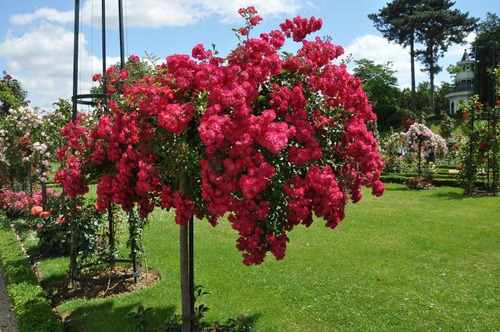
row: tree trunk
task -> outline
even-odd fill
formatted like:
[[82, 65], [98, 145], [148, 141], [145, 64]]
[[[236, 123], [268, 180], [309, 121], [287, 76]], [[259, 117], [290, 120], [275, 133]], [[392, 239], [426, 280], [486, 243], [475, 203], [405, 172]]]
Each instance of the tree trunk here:
[[77, 246], [79, 233], [78, 232], [76, 224], [77, 223], [76, 212], [76, 205], [74, 199], [70, 199], [71, 218], [70, 223], [71, 236], [70, 259], [70, 271], [73, 289], [76, 289], [77, 285], [76, 280], [72, 278], [77, 276], [77, 260], [78, 250]]
[[434, 64], [431, 64], [429, 73], [430, 75], [430, 100], [431, 114], [437, 114], [436, 111], [435, 107], [434, 92]]
[[414, 41], [414, 37], [412, 32], [410, 39], [410, 48], [411, 68], [411, 109], [414, 115], [415, 113], [416, 115], [416, 92], [415, 71], [415, 60]]
[[[181, 285], [182, 311], [182, 332], [193, 332], [195, 327], [194, 306], [194, 286], [193, 241], [193, 217], [184, 225], [180, 226], [180, 235], [179, 239], [180, 247], [180, 263]], [[181, 192], [185, 192], [187, 187], [187, 179], [184, 173], [180, 180], [179, 188]]]
[[422, 174], [422, 169], [421, 165], [422, 157], [422, 145], [421, 138], [419, 138], [418, 147], [418, 177], [421, 178]]

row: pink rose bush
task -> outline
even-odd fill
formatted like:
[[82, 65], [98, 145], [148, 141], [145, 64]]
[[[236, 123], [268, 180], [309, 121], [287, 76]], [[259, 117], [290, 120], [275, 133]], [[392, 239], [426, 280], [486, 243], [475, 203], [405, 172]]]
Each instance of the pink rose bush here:
[[407, 143], [407, 148], [411, 151], [419, 151], [419, 146], [422, 151], [430, 151], [439, 152], [444, 155], [447, 153], [447, 148], [445, 140], [439, 135], [432, 132], [425, 124], [419, 123], [414, 123], [409, 127], [408, 131], [404, 133], [406, 137]]
[[[344, 64], [333, 64], [343, 52], [342, 48], [317, 37], [311, 40], [304, 39], [321, 28], [322, 20], [296, 17], [281, 24], [282, 29], [260, 34], [259, 38], [250, 38], [249, 34], [261, 19], [253, 7], [239, 10], [245, 21], [245, 27], [236, 31], [245, 39], [225, 58], [218, 57], [201, 45], [195, 46], [191, 55], [171, 55], [151, 73], [132, 81], [127, 73], [114, 69], [107, 72], [108, 92], [119, 91], [120, 97], [114, 96], [107, 109], [96, 121], [83, 114], [61, 131], [69, 143], [57, 153], [67, 164], [56, 174], [56, 181], [63, 185], [67, 194], [73, 197], [86, 194], [90, 181], [97, 181], [97, 208], [103, 212], [111, 203], [119, 204], [126, 212], [138, 205], [140, 217], [145, 218], [157, 207], [176, 208], [176, 223], [183, 225], [192, 217], [206, 218], [214, 227], [224, 214], [238, 233], [237, 248], [243, 252], [243, 262], [248, 265], [261, 263], [269, 251], [279, 260], [285, 256], [287, 233], [300, 224], [311, 225], [315, 216], [325, 219], [327, 227], [334, 228], [345, 216], [345, 207], [349, 200], [356, 202], [361, 198], [361, 186], [372, 187], [372, 193], [380, 197], [385, 188], [379, 177], [384, 165], [377, 150], [378, 143], [365, 124], [376, 119], [359, 80], [348, 73]], [[283, 58], [278, 54], [288, 37], [302, 44], [296, 54]]]
[[[1, 188], [0, 193], [0, 208], [6, 212], [9, 217], [23, 217], [28, 218], [33, 215], [39, 215], [44, 209], [40, 210], [42, 203], [42, 191], [34, 191], [31, 195], [29, 192], [19, 191], [15, 191], [5, 188]], [[58, 199], [61, 194], [51, 189], [47, 189], [47, 199]], [[37, 211], [36, 214], [32, 212]]]

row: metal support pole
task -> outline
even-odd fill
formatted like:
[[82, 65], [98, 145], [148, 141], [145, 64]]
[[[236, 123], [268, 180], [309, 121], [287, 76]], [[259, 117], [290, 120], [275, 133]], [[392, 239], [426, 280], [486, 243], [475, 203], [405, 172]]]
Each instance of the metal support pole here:
[[136, 274], [138, 270], [137, 253], [138, 249], [137, 236], [138, 232], [137, 229], [138, 225], [136, 212], [133, 207], [129, 213], [129, 232], [131, 252], [131, 259], [133, 266], [134, 279], [134, 283], [138, 284], [138, 278]]
[[118, 0], [119, 21], [119, 33], [120, 53], [120, 69], [124, 69], [125, 65], [124, 46], [124, 41], [123, 20], [123, 7], [122, 0]]
[[73, 64], [73, 85], [72, 108], [72, 121], [76, 121], [77, 111], [77, 105], [78, 83], [78, 67], [79, 45], [79, 22], [80, 4], [80, 0], [75, 0], [74, 23], [74, 41]]
[[101, 7], [102, 13], [102, 62], [102, 71], [103, 75], [105, 73], [107, 68], [106, 61], [106, 28], [105, 9], [105, 0], [102, 0], [102, 9]]
[[110, 201], [108, 209], [108, 218], [109, 238], [109, 247], [111, 252], [110, 263], [113, 268], [115, 264], [115, 241], [114, 237], [115, 233], [114, 226], [114, 217], [112, 204]]
[[106, 56], [106, 21], [105, 17], [106, 13], [105, 8], [105, 0], [102, 0], [102, 8], [101, 6], [102, 14], [102, 69], [103, 85], [104, 105], [107, 105], [107, 80], [105, 74], [107, 69]]
[[188, 223], [188, 244], [189, 266], [189, 282], [190, 302], [191, 314], [193, 317], [195, 313], [194, 310], [195, 306], [194, 285], [194, 217], [191, 217]]

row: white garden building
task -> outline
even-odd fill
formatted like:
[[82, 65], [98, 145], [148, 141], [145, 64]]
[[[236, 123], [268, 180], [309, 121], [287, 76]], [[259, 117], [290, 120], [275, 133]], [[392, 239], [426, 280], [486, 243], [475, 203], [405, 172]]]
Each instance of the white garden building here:
[[459, 72], [456, 75], [456, 86], [455, 91], [445, 96], [450, 100], [449, 113], [454, 114], [459, 112], [459, 103], [464, 102], [468, 105], [469, 99], [474, 93], [473, 83], [474, 77], [474, 61], [470, 60], [469, 56], [465, 50], [461, 61], [457, 62], [457, 67], [459, 68]]

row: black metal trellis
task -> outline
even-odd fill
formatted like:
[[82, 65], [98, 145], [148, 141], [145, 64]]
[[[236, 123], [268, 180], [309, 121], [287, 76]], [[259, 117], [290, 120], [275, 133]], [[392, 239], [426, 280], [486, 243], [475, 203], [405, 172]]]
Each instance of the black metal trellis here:
[[[500, 116], [500, 107], [496, 105], [496, 101], [500, 97], [497, 93], [498, 83], [495, 76], [487, 74], [486, 67], [493, 68], [496, 66], [497, 50], [498, 45], [496, 41], [491, 41], [481, 45], [476, 45], [475, 50], [475, 91], [478, 96], [478, 101], [482, 103], [479, 117], [472, 111], [472, 116], [469, 120], [469, 134], [468, 151], [465, 160], [466, 169], [464, 176], [466, 193], [471, 194], [496, 194], [500, 193], [500, 162], [498, 138], [498, 132]], [[489, 144], [483, 151], [483, 157], [487, 159], [486, 161], [477, 160], [474, 155], [481, 141]], [[489, 141], [484, 141], [484, 134]], [[475, 106], [471, 104], [471, 109]]]
[[[106, 0], [101, 0], [101, 24], [102, 30], [101, 34], [102, 46], [102, 61], [103, 93], [78, 94], [79, 54], [80, 46], [79, 42], [80, 26], [80, 0], [75, 0], [74, 25], [73, 76], [72, 115], [72, 121], [76, 120], [78, 113], [78, 105], [84, 105], [95, 106], [98, 104], [97, 100], [100, 100], [106, 107], [108, 96], [106, 89], [106, 79], [104, 74], [107, 68], [106, 57], [106, 12], [105, 8], [106, 4]], [[77, 263], [78, 249], [76, 245], [77, 234], [73, 234], [70, 258], [70, 264], [71, 276], [73, 281], [99, 283], [101, 280], [82, 277], [79, 273], [84, 269], [98, 264], [94, 263], [79, 267]], [[133, 271], [131, 274], [112, 277], [106, 277], [104, 282], [111, 280], [121, 280], [129, 278], [133, 278], [136, 283], [142, 270], [138, 266], [136, 249], [132, 244], [131, 249], [131, 260], [119, 260], [111, 257], [109, 264], [113, 265], [117, 262], [130, 262], [133, 266]], [[120, 65], [123, 70], [125, 62], [124, 49], [123, 18], [123, 9], [122, 0], [118, 0], [120, 57]], [[114, 237], [114, 218], [111, 206], [108, 211], [109, 244], [110, 248], [114, 249], [115, 242]], [[136, 229], [130, 229], [131, 234], [135, 233]], [[73, 219], [76, 215], [76, 211], [72, 211]], [[72, 208], [75, 208], [74, 203]]]
[[[498, 129], [500, 118], [500, 107], [488, 107], [482, 111], [480, 117], [473, 115], [469, 122], [470, 130], [468, 146], [468, 153], [465, 161], [467, 165], [467, 169], [465, 174], [466, 193], [471, 194], [496, 194], [500, 193], [500, 149], [497, 143]], [[480, 134], [485, 135], [489, 140], [488, 145], [483, 154], [487, 158], [486, 162], [474, 158], [474, 152], [479, 148]], [[480, 133], [476, 126], [479, 121], [484, 124], [478, 128], [484, 128], [484, 133]]]
[[497, 129], [498, 129], [499, 113], [499, 109], [494, 107], [493, 107], [487, 112], [487, 116], [486, 120], [488, 121], [487, 130], [491, 137], [491, 144], [489, 148], [489, 157], [487, 162], [486, 173], [486, 180], [485, 191], [492, 193], [496, 193], [500, 191], [499, 174], [499, 163], [498, 156], [499, 150], [498, 145], [495, 141], [498, 134]]
[[498, 52], [497, 54], [498, 43], [492, 40], [475, 46], [475, 83], [474, 81], [475, 94], [479, 95], [480, 102], [494, 106], [497, 98], [495, 78], [491, 76], [486, 72], [486, 68], [493, 68], [497, 66], [497, 61]]
[[[96, 104], [95, 100], [98, 99], [105, 101], [107, 100], [106, 86], [104, 83], [103, 86], [104, 92], [100, 94], [78, 94], [78, 81], [79, 65], [78, 61], [79, 57], [79, 45], [80, 11], [80, 0], [75, 0], [74, 30], [73, 73], [73, 92], [72, 101], [73, 121], [75, 120], [78, 112], [77, 108], [79, 104], [95, 106]], [[101, 36], [102, 42], [102, 71], [103, 77], [107, 68], [106, 59], [106, 13], [105, 8], [106, 2], [105, 0], [101, 0], [101, 8], [102, 18], [101, 22], [102, 28]], [[119, 28], [120, 60], [121, 69], [123, 69], [125, 63], [123, 17], [123, 0], [118, 0]]]

